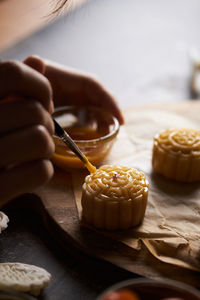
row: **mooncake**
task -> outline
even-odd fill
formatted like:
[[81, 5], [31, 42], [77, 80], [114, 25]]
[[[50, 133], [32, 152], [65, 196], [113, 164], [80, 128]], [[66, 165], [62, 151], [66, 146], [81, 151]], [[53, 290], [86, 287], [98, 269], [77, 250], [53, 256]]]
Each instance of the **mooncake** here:
[[184, 182], [194, 182], [200, 180], [200, 131], [195, 129], [181, 128], [179, 129], [167, 129], [162, 131], [154, 137], [154, 142], [152, 158], [152, 165], [154, 170], [168, 178], [179, 181]]
[[0, 211], [0, 233], [5, 229], [6, 229], [8, 225], [9, 219], [4, 213]]
[[13, 263], [7, 262], [9, 263], [0, 263], [0, 290], [7, 291], [5, 290], [12, 291], [28, 292], [36, 296], [40, 294], [41, 290], [50, 283], [51, 275], [45, 269], [32, 265], [25, 264], [21, 263]]
[[91, 174], [86, 177], [82, 189], [82, 197], [81, 201], [82, 205], [82, 212], [83, 220], [97, 228], [110, 230], [127, 229], [137, 225], [141, 223], [144, 217], [145, 213], [148, 195], [148, 190], [149, 184], [144, 173], [132, 168], [117, 165], [113, 166], [108, 165], [104, 165]]

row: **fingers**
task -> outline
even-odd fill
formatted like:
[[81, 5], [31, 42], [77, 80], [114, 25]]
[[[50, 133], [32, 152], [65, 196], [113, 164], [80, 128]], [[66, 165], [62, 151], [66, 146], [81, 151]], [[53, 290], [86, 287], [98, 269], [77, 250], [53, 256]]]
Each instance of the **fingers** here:
[[113, 95], [108, 91], [96, 80], [92, 77], [85, 74], [77, 71], [46, 60], [45, 62], [40, 58], [36, 56], [28, 56], [24, 62], [31, 67], [37, 70], [46, 76], [50, 81], [53, 88], [55, 105], [59, 106], [60, 105], [72, 104], [79, 105], [94, 105], [101, 108], [106, 110], [112, 112], [119, 121], [120, 125], [124, 124], [124, 119], [121, 111]]
[[36, 126], [28, 127], [25, 129], [19, 130], [1, 137], [0, 142], [0, 157], [4, 159], [0, 159], [0, 168], [7, 168], [10, 166], [34, 160], [50, 158], [53, 155], [55, 148], [54, 142], [49, 133], [44, 126], [40, 125], [34, 125]]
[[5, 134], [12, 131], [28, 127], [35, 125], [42, 125], [48, 130], [51, 135], [54, 133], [54, 127], [52, 119], [50, 115], [43, 107], [38, 101], [32, 100], [28, 101], [19, 99], [18, 101], [12, 102], [7, 101], [0, 103], [0, 135]]
[[49, 80], [52, 86], [54, 95], [54, 100], [55, 106], [70, 105], [88, 105], [100, 107], [104, 109], [113, 113], [119, 121], [120, 125], [124, 124], [124, 119], [121, 111], [115, 99], [112, 94], [107, 91], [100, 83], [91, 76], [85, 74], [69, 68], [53, 63], [49, 61], [45, 61], [46, 65], [45, 75]]
[[86, 78], [83, 84], [84, 86], [85, 96], [89, 103], [106, 110], [112, 112], [114, 116], [119, 120], [120, 125], [124, 125], [124, 118], [120, 109], [113, 95], [104, 88], [104, 86], [99, 83], [99, 82], [92, 78]]
[[53, 173], [53, 168], [52, 164], [49, 160], [45, 160], [33, 161], [28, 163], [6, 171], [0, 173], [0, 207], [6, 203], [11, 199], [15, 197], [20, 196], [21, 194], [34, 191], [34, 189], [42, 185], [48, 181], [52, 177]]
[[[37, 71], [43, 75], [45, 74], [46, 68], [45, 62], [39, 57], [35, 55], [31, 55], [33, 56], [29, 56], [24, 60], [24, 64], [25, 64], [33, 69]], [[54, 110], [54, 104], [52, 100], [51, 99], [50, 104], [49, 110], [50, 114], [52, 114]]]
[[0, 63], [0, 98], [4, 98], [12, 94], [16, 94], [22, 96], [26, 98], [37, 99], [49, 112], [50, 110], [52, 96], [52, 92], [50, 84], [48, 80], [38, 72], [22, 63], [15, 61], [8, 61]]
[[38, 56], [34, 55], [35, 56], [28, 56], [24, 61], [25, 64], [42, 74], [46, 73], [45, 72], [46, 67], [44, 61], [40, 58]]
[[40, 185], [49, 180], [53, 173], [53, 168], [49, 158], [53, 155], [55, 148], [52, 138], [54, 127], [50, 114], [53, 110], [52, 100], [52, 90], [49, 81], [42, 75], [38, 72], [44, 72], [44, 64], [38, 60], [32, 61], [28, 60], [27, 62], [31, 67], [19, 62], [11, 61], [0, 63], [0, 205], [17, 196], [25, 192], [29, 192]]

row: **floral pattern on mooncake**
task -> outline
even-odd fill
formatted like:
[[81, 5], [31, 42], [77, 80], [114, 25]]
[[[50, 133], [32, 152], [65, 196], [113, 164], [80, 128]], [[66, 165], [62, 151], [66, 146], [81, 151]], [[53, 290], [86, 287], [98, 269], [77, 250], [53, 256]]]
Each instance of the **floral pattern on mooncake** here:
[[147, 202], [149, 184], [145, 175], [141, 172], [135, 169], [122, 166], [112, 166], [106, 165], [99, 168], [96, 172], [91, 174], [86, 177], [82, 189], [82, 210], [83, 218], [86, 222], [95, 226], [95, 227], [109, 230], [124, 229], [138, 225], [143, 220]]
[[195, 129], [180, 128], [178, 129], [167, 129], [162, 131], [154, 137], [154, 141], [152, 161], [153, 169], [157, 172], [167, 177], [178, 181], [189, 182], [200, 181], [200, 131]]

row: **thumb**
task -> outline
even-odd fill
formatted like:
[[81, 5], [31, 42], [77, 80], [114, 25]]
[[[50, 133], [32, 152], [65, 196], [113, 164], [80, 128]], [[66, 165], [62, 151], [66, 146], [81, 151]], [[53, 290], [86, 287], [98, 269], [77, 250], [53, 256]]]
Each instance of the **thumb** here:
[[33, 56], [29, 56], [24, 60], [24, 64], [25, 64], [42, 74], [46, 73], [45, 72], [46, 67], [44, 61], [39, 57], [35, 55], [31, 55]]
[[[28, 65], [30, 67], [43, 75], [45, 74], [46, 68], [45, 62], [39, 57], [35, 55], [31, 55], [33, 56], [29, 56], [24, 60], [24, 64]], [[50, 106], [49, 110], [51, 114], [52, 114], [54, 110], [54, 106], [53, 101], [50, 102]]]

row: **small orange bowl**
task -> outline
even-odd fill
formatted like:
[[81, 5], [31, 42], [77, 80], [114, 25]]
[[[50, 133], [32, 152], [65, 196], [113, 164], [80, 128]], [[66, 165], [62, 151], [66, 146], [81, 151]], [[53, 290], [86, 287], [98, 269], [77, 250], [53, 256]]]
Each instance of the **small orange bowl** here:
[[[117, 119], [110, 113], [99, 108], [93, 107], [71, 106], [67, 106], [65, 107], [60, 107], [56, 109], [53, 115], [54, 119], [61, 125], [75, 142], [90, 162], [96, 166], [98, 166], [108, 154], [111, 149], [119, 130], [120, 125]], [[82, 162], [76, 156], [63, 142], [58, 136], [54, 135], [53, 138], [55, 145], [55, 152], [52, 158], [53, 163], [58, 167], [66, 170], [83, 168], [84, 166]]]
[[142, 278], [140, 279], [133, 279], [122, 282], [112, 286], [101, 294], [96, 300], [151, 300], [149, 299], [158, 300], [200, 300], [200, 291], [186, 284], [176, 281], [166, 279], [157, 281], [149, 279]]

